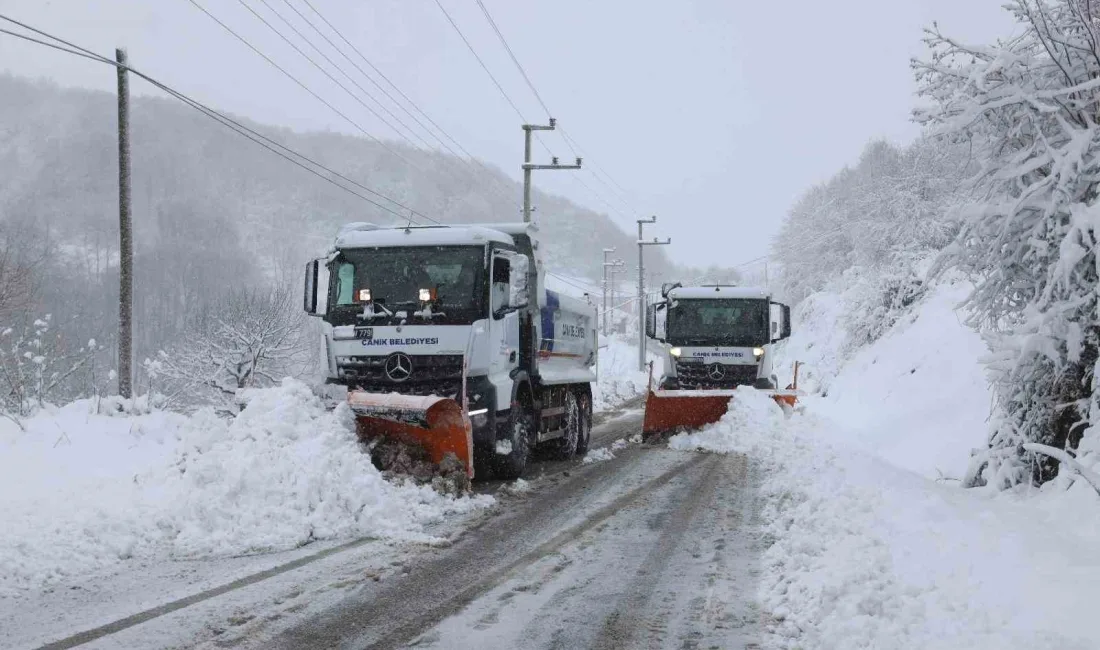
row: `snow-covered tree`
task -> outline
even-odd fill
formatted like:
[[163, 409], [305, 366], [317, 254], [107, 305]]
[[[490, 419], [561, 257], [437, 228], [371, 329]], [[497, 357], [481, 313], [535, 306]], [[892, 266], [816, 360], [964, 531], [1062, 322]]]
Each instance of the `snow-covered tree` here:
[[982, 166], [974, 181], [983, 194], [963, 211], [966, 219], [955, 243], [946, 250], [940, 268], [957, 267], [969, 271], [977, 285], [969, 301], [973, 324], [986, 329], [993, 352], [989, 364], [996, 391], [997, 409], [991, 432], [990, 447], [1019, 453], [993, 453], [984, 478], [1004, 487], [1029, 478], [1043, 481], [1057, 472], [1055, 461], [1023, 451], [1021, 445], [1033, 442], [1086, 453], [1100, 434], [1085, 432], [1100, 419], [1093, 381], [1097, 356], [1097, 227], [1100, 222], [1097, 189], [1100, 173], [1100, 5], [1086, 0], [1015, 0], [1006, 6], [1018, 22], [1018, 36], [989, 45], [969, 45], [942, 34], [937, 27], [928, 31], [926, 41], [932, 52], [927, 60], [913, 62], [922, 97], [929, 103], [917, 111], [917, 118], [947, 142], [965, 142]]
[[177, 404], [212, 403], [231, 412], [237, 410], [237, 393], [241, 388], [270, 386], [287, 376], [300, 376], [307, 368], [310, 358], [305, 332], [305, 318], [297, 297], [287, 285], [280, 285], [269, 289], [240, 289], [228, 291], [191, 315], [183, 339], [144, 363], [144, 368], [155, 388]]
[[884, 141], [874, 141], [868, 144], [856, 165], [842, 170], [826, 182], [813, 187], [803, 194], [789, 212], [775, 243], [775, 258], [782, 270], [781, 279], [785, 293], [791, 300], [798, 301], [858, 266], [876, 273], [885, 272], [909, 275], [915, 261], [938, 250], [950, 242], [958, 226], [946, 209], [955, 203], [961, 191], [960, 173], [968, 165], [968, 152], [961, 146], [944, 146], [922, 137], [908, 147], [900, 148]]
[[[11, 417], [28, 416], [45, 403], [62, 403], [78, 397], [88, 396], [104, 387], [95, 385], [95, 356], [99, 348], [94, 339], [84, 344], [73, 345], [52, 328], [50, 314], [24, 324], [0, 325], [0, 411]], [[106, 376], [97, 379], [105, 380]]]

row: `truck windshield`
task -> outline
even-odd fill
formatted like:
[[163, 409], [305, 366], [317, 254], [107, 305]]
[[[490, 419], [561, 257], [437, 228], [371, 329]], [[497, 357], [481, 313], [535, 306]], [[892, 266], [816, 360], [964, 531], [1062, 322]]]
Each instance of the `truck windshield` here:
[[[468, 324], [486, 316], [484, 248], [479, 246], [423, 246], [350, 249], [342, 251], [331, 264], [328, 318], [333, 325], [372, 324], [378, 325], [399, 322], [396, 312], [405, 311], [408, 324]], [[430, 289], [435, 295], [430, 317], [413, 313], [421, 310], [420, 289]], [[366, 291], [374, 304], [375, 316], [368, 321], [358, 318], [366, 306]]]
[[667, 318], [667, 335], [669, 343], [676, 345], [692, 345], [754, 347], [769, 343], [769, 301], [758, 299], [677, 299], [670, 302]]

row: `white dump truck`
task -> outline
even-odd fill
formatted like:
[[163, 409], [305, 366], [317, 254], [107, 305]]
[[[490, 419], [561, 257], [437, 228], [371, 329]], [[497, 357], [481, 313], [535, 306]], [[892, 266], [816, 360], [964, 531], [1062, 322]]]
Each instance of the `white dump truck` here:
[[305, 310], [322, 319], [329, 383], [348, 386], [348, 402], [356, 415], [358, 432], [365, 441], [394, 437], [423, 446], [437, 464], [451, 454], [464, 465], [469, 477], [519, 478], [536, 446], [564, 459], [588, 451], [597, 348], [596, 308], [583, 301], [546, 290], [535, 225], [526, 223], [440, 226], [383, 227], [357, 222], [341, 229], [329, 254], [306, 265]]
[[782, 404], [794, 405], [797, 385], [780, 390], [773, 368], [774, 344], [790, 336], [790, 310], [787, 305], [773, 301], [770, 292], [762, 288], [722, 285], [682, 286], [678, 283], [661, 287], [663, 300], [647, 307], [647, 336], [668, 345], [664, 376], [660, 378], [657, 389], [648, 391], [644, 428], [647, 433], [678, 428], [693, 428], [720, 419], [737, 387], [746, 386], [766, 391]]

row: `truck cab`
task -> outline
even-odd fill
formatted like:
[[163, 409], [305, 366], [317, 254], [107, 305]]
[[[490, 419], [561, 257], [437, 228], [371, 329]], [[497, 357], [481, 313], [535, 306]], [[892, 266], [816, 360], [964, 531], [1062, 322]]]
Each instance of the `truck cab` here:
[[442, 397], [462, 404], [472, 425], [472, 454], [480, 476], [490, 473], [513, 478], [522, 473], [530, 451], [544, 443], [566, 456], [585, 452], [591, 413], [591, 383], [595, 381], [596, 345], [595, 310], [586, 303], [546, 290], [534, 224], [507, 224], [389, 227], [354, 222], [340, 230], [328, 255], [307, 264], [305, 278], [305, 312], [322, 319], [328, 382], [362, 394]]
[[662, 300], [647, 308], [647, 336], [668, 345], [666, 371], [660, 382], [660, 388], [666, 390], [721, 390], [744, 386], [775, 390], [777, 382], [773, 369], [773, 344], [790, 336], [790, 306], [773, 301], [767, 289], [726, 285], [707, 285], [684, 287], [678, 284], [662, 286]]

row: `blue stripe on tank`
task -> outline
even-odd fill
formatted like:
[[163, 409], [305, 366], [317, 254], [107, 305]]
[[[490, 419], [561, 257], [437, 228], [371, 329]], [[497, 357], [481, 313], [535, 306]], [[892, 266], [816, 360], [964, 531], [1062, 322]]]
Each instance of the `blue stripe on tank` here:
[[560, 307], [559, 293], [547, 290], [545, 303], [540, 310], [541, 320], [541, 335], [540, 350], [553, 351], [555, 334], [554, 323], [554, 314]]

